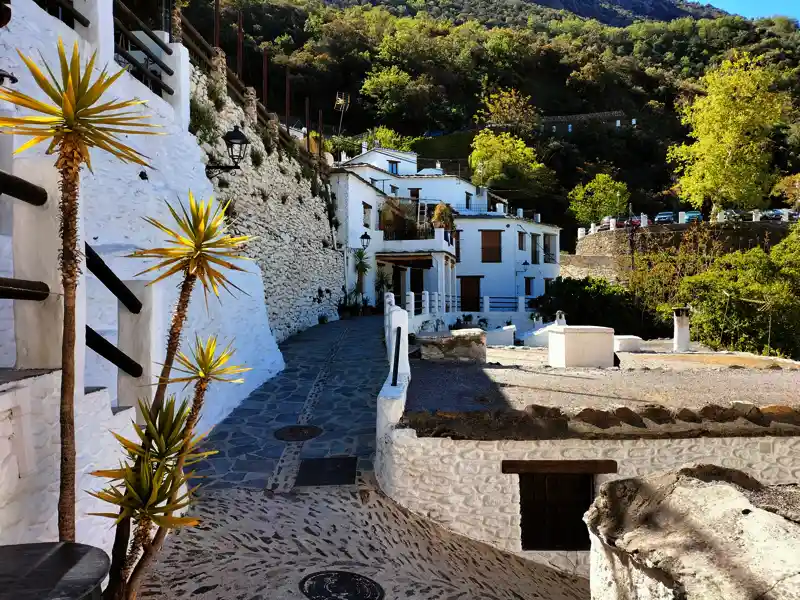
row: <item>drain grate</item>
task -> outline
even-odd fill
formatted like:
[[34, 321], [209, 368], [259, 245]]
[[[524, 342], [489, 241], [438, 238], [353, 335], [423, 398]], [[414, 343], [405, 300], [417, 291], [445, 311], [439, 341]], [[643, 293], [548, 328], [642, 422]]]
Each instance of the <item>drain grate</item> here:
[[278, 429], [274, 434], [275, 438], [281, 441], [292, 442], [308, 441], [318, 436], [323, 433], [322, 429], [316, 426], [310, 425], [292, 425]]
[[372, 579], [356, 573], [341, 571], [323, 571], [308, 575], [300, 582], [299, 589], [309, 600], [384, 600], [384, 591], [380, 585]]

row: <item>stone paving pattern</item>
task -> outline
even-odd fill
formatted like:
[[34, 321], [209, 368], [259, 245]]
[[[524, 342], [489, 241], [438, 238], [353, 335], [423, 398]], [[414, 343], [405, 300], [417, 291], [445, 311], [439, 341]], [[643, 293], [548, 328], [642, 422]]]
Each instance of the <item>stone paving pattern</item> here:
[[[197, 465], [197, 474], [205, 478], [201, 483], [206, 490], [239, 487], [290, 491], [301, 459], [337, 456], [358, 456], [360, 471], [370, 471], [375, 445], [375, 411], [377, 395], [388, 373], [386, 353], [381, 337], [382, 317], [363, 317], [314, 327], [292, 337], [280, 346], [287, 368], [255, 391], [212, 431], [206, 444], [206, 448], [218, 450], [217, 454]], [[276, 430], [292, 424], [311, 424], [323, 429], [321, 436], [306, 442], [282, 442], [273, 437]]]

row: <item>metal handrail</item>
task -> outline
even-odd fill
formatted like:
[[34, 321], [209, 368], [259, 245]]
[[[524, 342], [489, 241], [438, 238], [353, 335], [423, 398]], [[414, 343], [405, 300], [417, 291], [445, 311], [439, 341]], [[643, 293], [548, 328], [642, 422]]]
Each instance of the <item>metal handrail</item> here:
[[[171, 55], [173, 54], [173, 50], [159, 37], [134, 13], [129, 9], [119, 0], [114, 0], [114, 7], [121, 9], [125, 16], [131, 19], [137, 26], [141, 30], [163, 50], [166, 54]], [[181, 21], [184, 26], [186, 22], [184, 18], [182, 17]]]
[[85, 249], [87, 269], [133, 314], [140, 314], [142, 307], [142, 303], [116, 275], [89, 244], [85, 242]]
[[394, 352], [392, 374], [392, 386], [397, 386], [398, 376], [399, 358], [401, 341], [402, 329], [400, 325], [396, 329], [395, 345]]
[[12, 174], [0, 170], [0, 194], [6, 194], [34, 206], [43, 206], [47, 201], [48, 195], [46, 190], [42, 187]]
[[123, 36], [135, 45], [152, 61], [164, 71], [167, 75], [171, 76], [174, 75], [174, 71], [148, 48], [146, 44], [127, 29], [117, 17], [114, 17], [114, 23]]
[[132, 377], [136, 378], [141, 377], [143, 373], [143, 369], [141, 365], [126, 354], [103, 337], [88, 325], [85, 326], [86, 339], [86, 346]]
[[115, 53], [120, 55], [140, 73], [146, 78], [162, 90], [167, 92], [169, 95], [173, 95], [174, 91], [170, 86], [154, 75], [140, 62], [118, 44], [115, 43]]

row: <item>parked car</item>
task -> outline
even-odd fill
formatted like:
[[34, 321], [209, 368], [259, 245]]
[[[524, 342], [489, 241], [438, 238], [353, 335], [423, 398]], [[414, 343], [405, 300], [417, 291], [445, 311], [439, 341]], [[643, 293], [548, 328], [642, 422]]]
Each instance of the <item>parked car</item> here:
[[768, 209], [763, 211], [761, 216], [761, 220], [770, 221], [781, 221], [783, 218], [783, 212], [779, 209]]
[[747, 220], [752, 220], [752, 214], [740, 209], [725, 209], [723, 213], [725, 220], [731, 222], [739, 222]]
[[655, 217], [654, 222], [657, 224], [667, 224], [675, 222], [675, 217], [674, 213], [670, 212], [659, 212]]
[[685, 214], [685, 223], [702, 222], [703, 220], [702, 213], [698, 211], [687, 211]]

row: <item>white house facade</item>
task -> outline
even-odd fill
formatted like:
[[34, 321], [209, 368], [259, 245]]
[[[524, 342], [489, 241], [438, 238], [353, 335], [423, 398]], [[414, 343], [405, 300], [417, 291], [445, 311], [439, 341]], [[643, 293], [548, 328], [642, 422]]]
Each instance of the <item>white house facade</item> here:
[[[516, 310], [519, 297], [540, 297], [545, 291], [547, 283], [559, 275], [559, 228], [539, 222], [538, 215], [531, 219], [524, 218], [521, 210], [509, 215], [507, 201], [457, 176], [446, 174], [439, 168], [418, 170], [416, 153], [374, 147], [340, 163], [331, 173], [332, 200], [336, 203], [340, 245], [345, 249], [346, 284], [349, 291], [356, 288], [357, 276], [352, 253], [366, 246], [370, 267], [360, 290], [372, 304], [380, 302], [383, 291], [392, 291], [402, 304], [410, 291], [421, 306], [422, 292], [427, 292], [428, 303], [440, 302], [442, 312], [491, 310], [483, 306], [488, 296], [492, 310]], [[435, 208], [442, 201], [454, 210], [454, 229], [436, 228], [430, 221]], [[379, 271], [392, 283], [387, 290], [375, 289]]]

